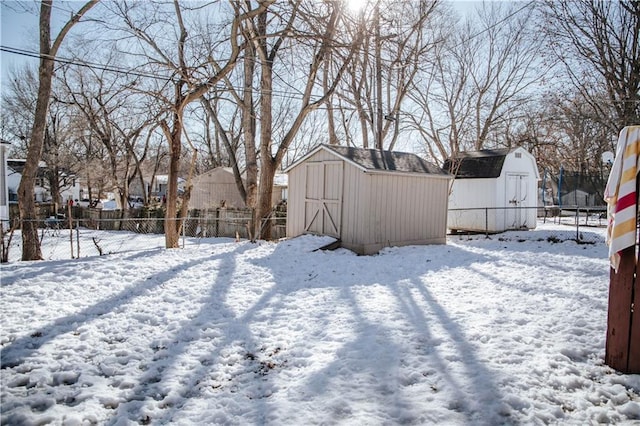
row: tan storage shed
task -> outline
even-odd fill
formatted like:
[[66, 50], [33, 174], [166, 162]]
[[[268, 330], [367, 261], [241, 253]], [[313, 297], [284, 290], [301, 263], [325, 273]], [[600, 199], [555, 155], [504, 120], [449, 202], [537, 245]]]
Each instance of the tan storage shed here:
[[[235, 180], [233, 169], [229, 167], [217, 167], [193, 178], [193, 187], [189, 207], [193, 209], [205, 210], [225, 207], [230, 208], [247, 208], [237, 187]], [[276, 174], [274, 181], [272, 200], [272, 205], [275, 206], [281, 202], [286, 194], [287, 186], [287, 182], [286, 175]]]
[[338, 237], [342, 246], [360, 254], [374, 254], [384, 247], [423, 244], [442, 244], [446, 242], [448, 190], [451, 177], [436, 166], [411, 153], [394, 152], [338, 146], [320, 145], [287, 169], [289, 176], [289, 192], [287, 212], [287, 237], [293, 237], [306, 233]]
[[232, 169], [228, 167], [217, 167], [193, 178], [193, 184], [191, 197], [189, 205], [190, 209], [198, 209], [202, 210], [220, 208], [218, 207], [237, 208], [244, 208], [245, 204], [236, 185], [234, 174]]

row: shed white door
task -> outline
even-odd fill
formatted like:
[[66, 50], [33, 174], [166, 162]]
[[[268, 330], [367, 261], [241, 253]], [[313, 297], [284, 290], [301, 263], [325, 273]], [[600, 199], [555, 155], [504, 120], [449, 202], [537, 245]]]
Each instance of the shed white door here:
[[305, 209], [305, 232], [340, 237], [342, 197], [342, 181], [343, 165], [342, 161], [325, 161], [314, 163], [307, 163], [306, 168]]
[[507, 229], [518, 229], [527, 227], [527, 208], [530, 202], [531, 198], [528, 193], [528, 175], [524, 174], [508, 174], [506, 182], [506, 194], [507, 208], [505, 216]]

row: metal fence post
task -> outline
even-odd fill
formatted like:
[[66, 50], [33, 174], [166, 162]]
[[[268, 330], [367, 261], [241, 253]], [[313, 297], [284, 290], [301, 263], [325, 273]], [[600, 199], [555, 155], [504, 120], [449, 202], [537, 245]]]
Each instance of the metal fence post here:
[[488, 238], [489, 238], [488, 223], [489, 222], [488, 217], [488, 209], [489, 208], [485, 207], [485, 237]]
[[80, 225], [79, 221], [76, 221], [76, 247], [77, 257], [79, 260], [80, 256], [80, 245], [79, 226]]
[[182, 228], [182, 236], [183, 244], [182, 248], [184, 249], [186, 245], [186, 232], [187, 222], [191, 216], [187, 215], [188, 216], [184, 218]]
[[576, 220], [576, 241], [580, 241], [579, 222], [579, 209], [576, 205], [575, 222]]

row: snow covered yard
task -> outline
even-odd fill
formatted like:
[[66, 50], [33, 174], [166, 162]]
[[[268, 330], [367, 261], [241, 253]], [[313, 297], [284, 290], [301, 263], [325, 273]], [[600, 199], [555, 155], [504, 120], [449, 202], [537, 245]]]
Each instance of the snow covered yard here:
[[575, 244], [573, 229], [546, 223], [533, 232], [510, 232], [496, 236], [450, 237], [447, 246], [418, 246], [387, 249], [377, 256], [359, 257], [345, 250], [330, 252], [313, 251], [329, 239], [307, 236], [277, 243], [253, 243], [214, 238], [176, 250], [157, 249], [78, 259], [12, 263], [1, 266], [2, 424], [263, 424], [286, 425], [317, 424], [541, 424], [640, 423], [640, 375], [620, 375], [603, 364], [608, 294], [608, 263], [603, 229], [593, 229], [595, 244]]

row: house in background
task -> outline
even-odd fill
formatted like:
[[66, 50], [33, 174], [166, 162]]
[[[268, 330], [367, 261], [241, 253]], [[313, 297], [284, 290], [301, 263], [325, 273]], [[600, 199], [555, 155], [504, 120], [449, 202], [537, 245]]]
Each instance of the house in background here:
[[[166, 195], [168, 187], [168, 175], [164, 174], [161, 174], [149, 179], [145, 176], [144, 183], [144, 189], [141, 185], [139, 178], [134, 179], [129, 186], [129, 196], [133, 199], [140, 200], [144, 199], [145, 192], [148, 197], [156, 197], [161, 198]], [[186, 180], [178, 176], [178, 194], [184, 193], [186, 186]]]
[[459, 153], [456, 158], [446, 160], [443, 168], [455, 176], [449, 198], [448, 228], [453, 231], [498, 232], [515, 229], [532, 229], [536, 228], [538, 200], [538, 183], [540, 176], [535, 158], [522, 147], [510, 149], [499, 149], [465, 152]]
[[[168, 188], [168, 175], [164, 174], [165, 175], [156, 175], [153, 179], [152, 183], [148, 186], [148, 195], [153, 196], [161, 197], [166, 195]], [[177, 182], [178, 186], [178, 193], [181, 194], [184, 192], [186, 185], [186, 180], [178, 176]]]
[[60, 174], [59, 181], [61, 178], [60, 196], [62, 204], [72, 200], [75, 202], [79, 201], [82, 197], [81, 184], [80, 186], [79, 178], [73, 173], [66, 171], [62, 171]]
[[288, 198], [288, 174], [284, 173], [276, 173], [274, 177], [274, 183], [273, 206], [283, 202], [286, 202]]
[[320, 145], [285, 170], [289, 176], [289, 184], [287, 206], [287, 237], [294, 237], [306, 233], [332, 236], [339, 239], [341, 246], [360, 254], [374, 254], [384, 247], [420, 244], [442, 244], [446, 242], [447, 199], [451, 176], [432, 164], [411, 153], [395, 152], [339, 146]]
[[603, 196], [606, 183], [606, 176], [602, 175], [577, 172], [561, 169], [560, 174], [554, 178], [550, 179], [550, 183], [556, 192], [560, 194], [560, 205], [564, 207], [583, 207], [606, 206]]
[[[238, 189], [235, 179], [233, 169], [229, 167], [217, 167], [193, 178], [191, 197], [189, 205], [190, 209], [204, 210], [222, 208], [246, 208], [246, 205]], [[277, 206], [281, 201], [286, 200], [287, 190], [287, 175], [280, 174], [276, 174], [274, 178], [274, 184], [272, 198], [272, 206]]]
[[[26, 160], [22, 159], [8, 159], [7, 164], [8, 172], [7, 177], [8, 193], [10, 202], [18, 203], [18, 190], [22, 177], [22, 172], [25, 166]], [[51, 194], [47, 189], [48, 183], [45, 188], [46, 180], [45, 170], [46, 164], [40, 160], [34, 190], [35, 201], [41, 203], [51, 201]]]
[[[47, 165], [44, 161], [40, 161], [36, 178], [36, 183], [34, 189], [35, 201], [39, 203], [53, 202], [55, 201], [60, 205], [64, 205], [70, 200], [78, 201], [81, 197], [81, 187], [76, 175], [71, 172], [64, 170], [60, 170], [58, 176], [60, 200], [52, 200], [52, 193], [48, 176], [49, 170]], [[22, 172], [25, 166], [26, 160], [22, 159], [7, 159], [7, 183], [9, 202], [18, 202], [18, 189], [22, 176]]]

